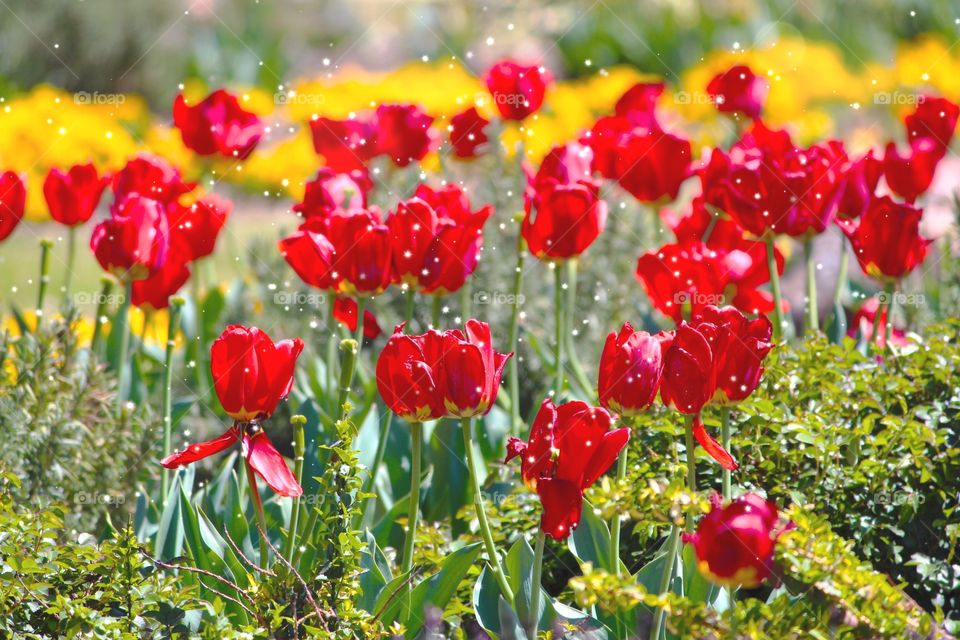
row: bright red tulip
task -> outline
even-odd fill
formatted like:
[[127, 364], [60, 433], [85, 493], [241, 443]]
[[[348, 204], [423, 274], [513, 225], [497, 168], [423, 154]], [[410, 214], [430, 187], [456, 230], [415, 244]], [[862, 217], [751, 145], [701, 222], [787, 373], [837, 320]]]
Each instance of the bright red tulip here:
[[642, 127], [648, 129], [660, 129], [656, 116], [656, 104], [665, 87], [664, 83], [637, 83], [625, 92], [618, 100], [615, 105], [615, 115], [628, 121], [635, 127]]
[[449, 140], [455, 156], [462, 159], [474, 158], [482, 154], [486, 148], [488, 137], [484, 129], [491, 123], [479, 113], [475, 106], [451, 117], [449, 127]]
[[305, 283], [319, 289], [335, 291], [339, 285], [338, 274], [334, 271], [333, 266], [335, 255], [335, 248], [330, 240], [321, 232], [312, 231], [306, 225], [302, 225], [296, 232], [279, 242], [278, 247], [285, 260]]
[[757, 75], [748, 67], [744, 65], [736, 65], [712, 78], [707, 87], [707, 92], [711, 97], [718, 111], [725, 113], [741, 113], [747, 117], [753, 119], [759, 118], [765, 102], [769, 88], [765, 79]]
[[177, 245], [181, 256], [190, 262], [211, 255], [214, 251], [217, 239], [223, 228], [232, 210], [232, 202], [215, 194], [209, 194], [188, 206], [176, 204], [170, 207], [168, 216], [170, 228], [171, 244]]
[[176, 294], [187, 282], [191, 274], [188, 258], [179, 254], [179, 249], [172, 251], [162, 266], [145, 279], [137, 280], [132, 283], [131, 302], [136, 307], [150, 311], [155, 311], [168, 308], [170, 297]]
[[635, 331], [628, 321], [618, 333], [612, 331], [607, 337], [599, 363], [598, 393], [600, 404], [613, 413], [628, 417], [642, 414], [653, 404], [659, 390], [663, 373], [663, 352], [668, 349], [673, 338], [672, 333], [662, 332], [652, 335], [644, 331]]
[[883, 161], [884, 176], [888, 187], [895, 193], [911, 203], [926, 192], [932, 184], [937, 167], [943, 155], [933, 139], [919, 139], [912, 143], [908, 154], [902, 155], [894, 142], [889, 143], [886, 148]]
[[445, 408], [449, 417], [465, 418], [488, 413], [496, 400], [505, 363], [513, 354], [503, 354], [494, 349], [489, 324], [472, 319], [465, 323], [465, 333], [457, 329], [445, 331], [442, 335], [442, 380]]
[[195, 189], [195, 183], [184, 182], [178, 169], [159, 156], [142, 154], [128, 161], [122, 170], [114, 175], [112, 187], [117, 202], [129, 194], [136, 193], [167, 205], [175, 201], [182, 195]]
[[849, 219], [860, 217], [874, 196], [880, 179], [883, 174], [883, 162], [874, 157], [872, 150], [856, 161], [849, 163], [844, 172], [837, 212], [839, 218]]
[[436, 143], [436, 132], [431, 128], [434, 118], [421, 110], [418, 106], [406, 104], [379, 105], [376, 112], [376, 140], [378, 152], [388, 156], [398, 167], [405, 167], [414, 162], [422, 160]]
[[377, 154], [376, 129], [374, 123], [367, 119], [358, 119], [336, 120], [325, 117], [316, 117], [309, 122], [315, 151], [324, 158], [327, 167], [338, 173], [348, 173], [354, 170], [365, 170], [367, 162]]
[[960, 114], [960, 107], [944, 98], [929, 96], [921, 96], [914, 112], [906, 116], [904, 120], [908, 141], [912, 144], [921, 139], [928, 139], [934, 142], [941, 155], [945, 154], [951, 142]]
[[355, 170], [348, 173], [337, 173], [328, 167], [321, 167], [314, 179], [306, 183], [303, 201], [294, 205], [291, 209], [303, 218], [324, 217], [337, 209], [361, 209], [367, 206], [367, 194], [373, 186], [363, 170]]
[[110, 179], [108, 175], [100, 176], [92, 163], [81, 165], [75, 165], [65, 172], [57, 168], [51, 168], [44, 182], [43, 191], [52, 219], [66, 226], [75, 226], [83, 224], [91, 218]]
[[607, 179], [616, 180], [619, 175], [617, 166], [622, 142], [627, 138], [634, 127], [627, 118], [618, 116], [607, 116], [597, 119], [592, 128], [581, 137], [580, 143], [590, 147], [593, 153], [592, 169]]
[[773, 555], [777, 538], [790, 526], [781, 526], [778, 511], [775, 505], [756, 494], [748, 493], [723, 506], [719, 497], [714, 494], [712, 510], [701, 520], [695, 534], [684, 534], [683, 541], [694, 546], [699, 571], [712, 582], [723, 586], [751, 588], [757, 587], [772, 573], [774, 566]]
[[531, 427], [528, 443], [512, 437], [508, 442], [505, 463], [518, 455], [521, 459], [521, 474], [525, 483], [537, 491], [542, 505], [541, 530], [556, 540], [563, 540], [579, 525], [582, 508], [583, 492], [611, 467], [631, 436], [628, 428], [610, 429], [613, 419], [608, 412], [580, 401], [567, 402], [556, 408], [549, 397], [543, 403]]
[[699, 324], [710, 323], [717, 327], [716, 341], [711, 345], [714, 356], [715, 380], [716, 388], [710, 402], [722, 405], [735, 404], [747, 398], [758, 386], [764, 371], [763, 361], [772, 348], [772, 325], [766, 316], [761, 315], [749, 321], [739, 310], [731, 306], [724, 307], [708, 306], [702, 310], [698, 318]]
[[295, 363], [304, 345], [299, 338], [274, 343], [266, 333], [255, 327], [248, 328], [240, 325], [230, 325], [211, 346], [211, 367], [216, 391], [224, 410], [235, 420], [234, 425], [218, 438], [189, 446], [164, 458], [160, 463], [167, 468], [178, 468], [222, 451], [239, 441], [248, 464], [277, 494], [288, 497], [296, 497], [302, 494], [302, 489], [281, 455], [272, 444], [261, 426], [261, 422], [272, 415], [280, 401], [286, 397], [292, 387]]
[[690, 167], [692, 159], [690, 142], [658, 129], [645, 130], [636, 129], [627, 135], [621, 138], [614, 168], [619, 184], [641, 202], [655, 202], [665, 199], [672, 200], [676, 198], [682, 183], [690, 174]]
[[379, 392], [387, 406], [400, 417], [406, 420], [421, 422], [437, 419], [447, 414], [444, 399], [444, 377], [442, 372], [443, 334], [433, 330], [418, 336], [404, 335], [403, 324], [397, 326], [394, 333], [387, 342], [379, 356], [376, 367], [376, 376]]
[[168, 254], [170, 232], [167, 218], [163, 205], [155, 200], [134, 193], [117, 202], [113, 207], [111, 217], [100, 223], [94, 228], [90, 244], [96, 258], [103, 269], [113, 274], [121, 280], [141, 280], [147, 278], [163, 266]]
[[543, 67], [523, 65], [511, 60], [503, 60], [493, 65], [486, 74], [485, 81], [494, 103], [503, 119], [520, 121], [539, 110], [543, 103], [547, 88], [552, 79], [550, 75]]
[[206, 156], [218, 154], [222, 156], [243, 159], [248, 157], [264, 134], [264, 125], [255, 114], [242, 108], [236, 96], [222, 89], [218, 89], [195, 105], [189, 106], [182, 94], [177, 96], [173, 105], [173, 125], [180, 130], [184, 145], [198, 154]]
[[924, 261], [931, 240], [921, 237], [919, 228], [923, 211], [908, 204], [898, 203], [886, 196], [873, 199], [862, 217], [858, 220], [841, 222], [841, 226], [849, 239], [859, 263], [865, 274], [879, 280], [898, 280], [909, 273]]
[[6, 239], [13, 231], [23, 218], [26, 201], [26, 188], [24, 178], [12, 171], [7, 171], [0, 174], [0, 240]]
[[[357, 330], [358, 314], [358, 304], [353, 298], [341, 297], [337, 297], [334, 302], [333, 316], [337, 321], [343, 325], [352, 333]], [[363, 327], [363, 338], [370, 340], [376, 339], [382, 332], [381, 328], [373, 312], [369, 310], [364, 310]]]

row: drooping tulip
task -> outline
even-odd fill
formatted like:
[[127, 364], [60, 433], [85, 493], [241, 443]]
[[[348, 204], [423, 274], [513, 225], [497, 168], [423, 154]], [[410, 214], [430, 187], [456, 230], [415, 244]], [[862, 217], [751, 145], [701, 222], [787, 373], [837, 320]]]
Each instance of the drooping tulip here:
[[167, 217], [162, 204], [150, 198], [133, 193], [116, 203], [113, 207], [111, 217], [98, 224], [94, 229], [91, 237], [90, 246], [97, 260], [103, 269], [113, 274], [121, 280], [141, 280], [147, 278], [163, 266], [168, 253], [170, 232]]
[[503, 60], [490, 67], [485, 76], [485, 81], [494, 103], [502, 118], [510, 120], [520, 121], [538, 111], [543, 103], [547, 88], [552, 80], [550, 74], [542, 67], [534, 65], [524, 65], [511, 60]]
[[264, 126], [257, 115], [243, 108], [236, 96], [222, 89], [218, 89], [193, 106], [189, 105], [182, 94], [176, 97], [173, 106], [173, 118], [174, 126], [179, 129], [185, 146], [201, 156], [216, 155], [246, 160], [264, 134]]
[[609, 411], [627, 417], [636, 416], [645, 412], [655, 401], [662, 380], [663, 370], [663, 354], [672, 341], [672, 333], [662, 332], [653, 335], [646, 332], [634, 330], [630, 323], [625, 322], [619, 333], [611, 332], [606, 339], [599, 363], [598, 393], [600, 404]]
[[52, 219], [68, 227], [80, 225], [88, 221], [94, 213], [104, 190], [110, 181], [109, 175], [99, 175], [96, 168], [92, 163], [71, 166], [66, 172], [56, 168], [51, 168], [44, 182], [43, 190], [46, 202]]
[[6, 239], [13, 231], [23, 218], [26, 201], [26, 188], [23, 178], [13, 171], [7, 171], [0, 174], [0, 240]]
[[736, 65], [713, 77], [707, 85], [707, 91], [718, 111], [722, 113], [741, 113], [748, 118], [755, 119], [760, 117], [769, 88], [766, 80], [754, 73], [747, 65]]

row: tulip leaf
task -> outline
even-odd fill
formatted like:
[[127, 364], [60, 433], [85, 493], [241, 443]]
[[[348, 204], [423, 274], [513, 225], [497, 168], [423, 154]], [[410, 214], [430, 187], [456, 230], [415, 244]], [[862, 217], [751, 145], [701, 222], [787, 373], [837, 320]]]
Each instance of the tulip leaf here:
[[360, 594], [357, 604], [360, 608], [373, 612], [376, 601], [386, 586], [394, 578], [387, 558], [377, 543], [376, 539], [368, 529], [366, 533], [367, 544], [361, 553], [360, 564], [362, 571], [359, 577], [360, 589]]
[[183, 549], [184, 535], [184, 527], [180, 496], [182, 492], [190, 493], [192, 488], [195, 469], [191, 466], [180, 470], [171, 486], [161, 518], [155, 542], [155, 552], [160, 560], [169, 560], [180, 555]]
[[[538, 628], [543, 629], [548, 628], [553, 618], [553, 611], [548, 605], [551, 596], [540, 585], [533, 585], [533, 569], [535, 554], [524, 536], [520, 536], [510, 549], [505, 559], [504, 568], [515, 596], [515, 610], [521, 621], [531, 620], [535, 614], [538, 621]], [[539, 608], [537, 612], [532, 611], [533, 590], [540, 588]]]
[[[568, 539], [568, 547], [581, 564], [590, 563], [595, 567], [604, 569], [609, 572], [614, 572], [614, 566], [611, 560], [610, 532], [606, 523], [597, 516], [592, 506], [584, 499], [582, 510], [580, 524], [572, 533]], [[621, 571], [627, 570], [621, 559], [620, 563]]]
[[846, 336], [848, 328], [846, 314], [843, 304], [838, 301], [833, 304], [833, 312], [831, 320], [826, 330], [826, 333], [832, 343], [840, 344]]
[[504, 597], [498, 593], [496, 604], [497, 609], [498, 637], [502, 640], [526, 640], [527, 637], [521, 621], [517, 614]]

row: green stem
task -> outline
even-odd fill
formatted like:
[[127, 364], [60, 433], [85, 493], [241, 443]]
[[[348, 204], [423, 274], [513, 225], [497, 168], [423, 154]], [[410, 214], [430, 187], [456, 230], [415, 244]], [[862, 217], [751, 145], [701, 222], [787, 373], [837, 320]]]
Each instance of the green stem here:
[[334, 314], [334, 309], [335, 301], [333, 296], [330, 296], [328, 327], [328, 338], [326, 348], [326, 386], [328, 397], [325, 403], [329, 410], [329, 415], [334, 416], [338, 415], [339, 411], [336, 407], [330, 407], [330, 403], [333, 397], [335, 397], [333, 392], [336, 381], [335, 368], [336, 370], [336, 354], [339, 341], [337, 328], [338, 322]]
[[40, 273], [38, 285], [38, 293], [36, 311], [36, 330], [39, 331], [44, 317], [44, 307], [46, 292], [48, 287], [49, 279], [50, 258], [52, 246], [52, 242], [46, 238], [40, 241], [41, 254], [40, 263]]
[[[661, 576], [658, 593], [662, 596], [666, 594], [670, 586], [670, 582], [674, 569], [676, 558], [679, 549], [680, 535], [680, 527], [675, 524], [671, 526], [671, 532], [667, 542], [666, 560], [663, 572]], [[649, 640], [660, 640], [666, 616], [666, 611], [660, 607], [656, 612], [653, 625], [650, 633]]]
[[892, 280], [887, 283], [885, 291], [887, 296], [885, 331], [885, 342], [886, 348], [893, 352], [894, 348], [892, 342], [893, 316], [895, 305], [895, 299], [896, 283]]
[[440, 321], [442, 313], [443, 301], [442, 297], [440, 295], [434, 294], [432, 299], [431, 320], [431, 329], [440, 330]]
[[63, 300], [65, 309], [73, 306], [71, 299], [72, 280], [75, 261], [76, 247], [76, 227], [72, 226], [68, 228], [67, 247], [67, 254], [63, 290]]
[[577, 258], [567, 260], [567, 283], [568, 289], [565, 310], [565, 334], [567, 359], [571, 365], [574, 376], [583, 393], [591, 397], [595, 390], [594, 386], [590, 381], [578, 356], [573, 337], [573, 318], [576, 308], [576, 301], [578, 265]]
[[91, 363], [99, 350], [100, 344], [102, 337], [103, 320], [106, 315], [107, 306], [114, 283], [113, 279], [107, 276], [103, 276], [101, 280], [101, 290], [100, 290], [95, 313], [93, 333], [90, 346], [91, 356]]
[[847, 276], [848, 272], [849, 254], [847, 250], [846, 240], [841, 237], [842, 248], [838, 270], [836, 284], [833, 301], [836, 308], [839, 308], [843, 301], [848, 284]]
[[341, 362], [337, 407], [339, 412], [339, 419], [344, 419], [348, 413], [345, 407], [350, 393], [355, 371], [357, 359], [359, 355], [360, 347], [356, 340], [352, 339], [345, 339], [340, 342]]
[[405, 321], [405, 333], [411, 333], [411, 325], [414, 313], [416, 300], [416, 291], [411, 287], [406, 291], [405, 306], [405, 311], [404, 315]]
[[[730, 408], [726, 406], [721, 406], [721, 444], [724, 449], [729, 452], [731, 448]], [[732, 500], [732, 475], [729, 469], [724, 468], [722, 472], [722, 494], [725, 501]]]
[[555, 313], [555, 336], [554, 359], [555, 371], [554, 394], [554, 402], [558, 402], [563, 394], [564, 378], [564, 354], [563, 350], [564, 336], [564, 315], [563, 277], [561, 265], [554, 263], [555, 289], [554, 309]]
[[259, 565], [262, 569], [268, 567], [268, 547], [266, 538], [267, 532], [266, 521], [261, 498], [257, 484], [254, 471], [246, 457], [244, 461], [249, 486], [258, 524], [260, 529], [259, 543], [260, 554]]
[[117, 417], [122, 417], [123, 405], [128, 391], [129, 381], [130, 363], [127, 362], [130, 341], [129, 318], [132, 295], [132, 281], [128, 277], [124, 282], [125, 291], [122, 303], [116, 315], [116, 325], [111, 331], [118, 331], [120, 338], [120, 347], [118, 363], [118, 386], [115, 409]]
[[460, 290], [461, 305], [461, 319], [464, 323], [471, 317], [472, 309], [472, 281], [468, 278]]
[[521, 425], [519, 391], [519, 379], [518, 332], [522, 279], [526, 248], [523, 237], [518, 230], [517, 239], [517, 259], [514, 273], [512, 295], [513, 295], [511, 313], [508, 334], [508, 349], [515, 355], [508, 362], [508, 368], [511, 420], [511, 433], [515, 436], [519, 436], [521, 432]]
[[539, 530], [536, 535], [534, 553], [531, 600], [529, 615], [526, 626], [526, 633], [529, 640], [536, 640], [539, 623], [541, 594], [543, 556], [545, 543], [545, 535], [543, 531]]
[[[610, 532], [611, 549], [610, 560], [616, 574], [621, 575], [620, 546], [621, 518], [619, 511], [613, 515], [611, 522]], [[617, 471], [616, 476], [618, 484], [622, 484], [626, 477], [628, 451], [626, 446], [621, 451], [618, 458]]]
[[403, 556], [402, 572], [407, 573], [412, 569], [416, 534], [419, 515], [419, 502], [421, 474], [421, 452], [423, 436], [423, 425], [419, 422], [410, 422], [411, 442], [411, 468], [410, 489], [408, 507], [408, 525], [405, 542]]
[[805, 261], [806, 271], [806, 294], [807, 292], [806, 324], [805, 331], [809, 333], [818, 331], [819, 325], [816, 280], [816, 269], [814, 257], [813, 236], [809, 234], [804, 240]]
[[514, 604], [514, 594], [508, 582], [495, 546], [492, 534], [485, 510], [482, 490], [477, 472], [477, 465], [472, 444], [472, 418], [461, 418], [461, 425], [467, 464], [473, 487], [475, 508], [477, 515], [480, 531], [491, 565], [491, 569], [503, 595], [508, 603]]
[[777, 269], [774, 239], [774, 235], [768, 232], [765, 238], [767, 250], [767, 261], [774, 307], [774, 315], [775, 321], [773, 329], [773, 333], [774, 339], [778, 342], [782, 339], [784, 327], [784, 321], [781, 302], [782, 301], [779, 274]]
[[197, 394], [202, 401], [198, 403], [201, 414], [205, 411], [207, 400], [209, 396], [207, 385], [207, 376], [205, 364], [207, 359], [206, 350], [206, 339], [203, 312], [203, 295], [202, 272], [201, 268], [195, 268], [191, 281], [191, 293], [194, 303], [195, 329], [196, 333], [197, 347], [195, 367], [195, 378], [197, 389]]
[[[163, 385], [163, 427], [164, 431], [163, 444], [163, 451], [165, 455], [171, 453], [172, 441], [172, 395], [173, 355], [184, 299], [174, 296], [170, 301], [168, 313], [167, 341], [165, 351]], [[170, 484], [170, 470], [163, 468], [161, 482], [161, 513], [166, 502]]]
[[[303, 415], [294, 415], [291, 420], [293, 426], [294, 446], [294, 473], [298, 484], [302, 485], [305, 449], [305, 435], [304, 430], [306, 419]], [[297, 495], [294, 499], [284, 555], [292, 564], [300, 516], [301, 497]]]
[[[693, 424], [694, 416], [690, 415], [685, 415], [685, 437], [686, 453], [687, 475], [687, 488], [692, 493], [696, 493], [697, 489], [696, 484], [696, 444], [693, 433]], [[686, 517], [685, 528], [687, 532], [692, 532], [694, 523], [692, 517]]]

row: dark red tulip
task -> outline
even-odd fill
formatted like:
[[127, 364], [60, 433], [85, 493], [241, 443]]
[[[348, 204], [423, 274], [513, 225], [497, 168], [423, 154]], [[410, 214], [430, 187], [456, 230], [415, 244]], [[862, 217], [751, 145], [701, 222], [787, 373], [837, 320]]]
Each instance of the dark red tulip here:
[[379, 355], [376, 367], [376, 376], [379, 392], [385, 403], [393, 412], [403, 419], [420, 422], [432, 420], [445, 416], [447, 412], [444, 402], [444, 377], [442, 372], [443, 334], [433, 330], [418, 336], [404, 335], [402, 324], [397, 327]]
[[318, 117], [310, 120], [310, 126], [314, 150], [324, 158], [327, 167], [338, 173], [348, 173], [354, 170], [364, 170], [368, 161], [378, 154], [375, 124], [368, 119], [357, 119], [337, 120], [325, 117]]
[[657, 129], [646, 130], [636, 129], [632, 132], [621, 138], [614, 168], [619, 184], [641, 202], [655, 202], [665, 199], [672, 200], [676, 198], [682, 183], [690, 174], [690, 166], [692, 161], [691, 148], [689, 141]]
[[181, 256], [188, 261], [200, 259], [211, 255], [214, 251], [217, 239], [223, 228], [232, 210], [232, 202], [211, 193], [205, 196], [188, 206], [176, 204], [170, 207], [168, 215], [170, 229], [171, 243], [178, 246]]
[[906, 116], [904, 120], [908, 141], [912, 144], [921, 139], [930, 139], [943, 156], [946, 152], [952, 139], [960, 113], [960, 107], [944, 98], [929, 96], [921, 96], [914, 112]]
[[663, 353], [672, 343], [672, 333], [662, 332], [653, 335], [643, 331], [635, 331], [628, 321], [618, 333], [612, 331], [607, 337], [599, 363], [598, 397], [601, 405], [613, 413], [628, 417], [639, 415], [645, 412], [655, 401], [662, 380], [663, 368]]
[[222, 156], [243, 159], [248, 157], [264, 134], [264, 125], [255, 114], [242, 108], [236, 96], [222, 89], [218, 89], [195, 105], [189, 106], [182, 94], [177, 96], [173, 105], [173, 118], [174, 126], [179, 129], [185, 146], [198, 154], [206, 156], [218, 154]]
[[723, 586], [753, 588], [758, 586], [773, 572], [775, 541], [789, 526], [781, 526], [776, 505], [756, 494], [748, 493], [723, 506], [719, 497], [714, 494], [712, 510], [701, 520], [695, 534], [684, 534], [684, 542], [693, 545], [699, 571], [710, 581]]
[[295, 363], [304, 345], [299, 338], [274, 343], [266, 333], [255, 327], [248, 328], [241, 325], [230, 325], [211, 346], [211, 367], [216, 392], [224, 409], [234, 420], [234, 425], [218, 438], [189, 446], [164, 458], [160, 463], [167, 468], [178, 468], [222, 451], [239, 441], [248, 464], [277, 494], [288, 497], [296, 497], [302, 494], [302, 489], [281, 455], [269, 440], [260, 423], [272, 415], [280, 401], [288, 395], [292, 387]]
[[927, 138], [913, 142], [907, 155], [901, 154], [894, 142], [889, 143], [886, 148], [883, 161], [884, 176], [888, 187], [895, 193], [911, 203], [928, 190], [933, 181], [938, 164], [942, 158], [942, 154], [934, 140]]
[[872, 200], [861, 219], [840, 223], [849, 240], [859, 263], [865, 274], [879, 280], [899, 280], [923, 262], [931, 241], [919, 235], [922, 210], [910, 205], [896, 202], [886, 195]]
[[328, 167], [322, 167], [314, 179], [306, 183], [303, 201], [294, 205], [291, 209], [303, 218], [324, 217], [337, 209], [361, 209], [367, 206], [367, 195], [372, 185], [364, 171], [356, 170], [346, 173], [337, 173]]
[[65, 172], [57, 168], [51, 168], [45, 180], [43, 191], [52, 219], [66, 226], [75, 226], [83, 224], [91, 218], [110, 179], [108, 175], [100, 176], [92, 163], [81, 165], [75, 165]]
[[488, 413], [496, 400], [505, 363], [513, 354], [503, 354], [494, 349], [489, 324], [471, 318], [465, 325], [465, 333], [457, 329], [445, 331], [442, 335], [442, 380], [445, 408], [449, 417], [465, 418]]
[[90, 244], [96, 258], [104, 270], [112, 273], [121, 280], [141, 280], [147, 278], [164, 265], [168, 252], [170, 232], [167, 218], [163, 205], [155, 200], [134, 193], [127, 196], [113, 207], [111, 217], [98, 224], [93, 231]]
[[874, 157], [872, 150], [856, 161], [849, 163], [844, 171], [837, 211], [838, 217], [847, 219], [860, 217], [874, 196], [880, 179], [883, 174], [883, 162]]
[[162, 266], [145, 279], [137, 280], [132, 283], [131, 302], [134, 306], [150, 311], [155, 311], [168, 308], [170, 297], [176, 294], [187, 282], [191, 274], [188, 257], [177, 254], [179, 250], [174, 250], [167, 258]]
[[153, 199], [166, 205], [176, 201], [180, 196], [195, 189], [195, 183], [184, 182], [178, 169], [159, 156], [142, 154], [128, 161], [124, 168], [114, 175], [112, 187], [116, 201], [122, 200], [124, 196], [134, 193]]
[[772, 325], [766, 316], [761, 315], [752, 320], [748, 319], [738, 310], [731, 306], [724, 307], [708, 306], [703, 309], [698, 318], [700, 324], [709, 323], [717, 327], [716, 341], [711, 345], [714, 357], [715, 378], [716, 388], [710, 402], [722, 405], [735, 404], [749, 397], [759, 384], [764, 371], [763, 361], [772, 348]]
[[637, 83], [625, 92], [618, 100], [615, 105], [615, 115], [630, 122], [632, 126], [650, 129], [660, 129], [656, 116], [656, 104], [665, 87], [662, 82], [655, 83]]
[[451, 117], [449, 127], [449, 140], [455, 156], [462, 159], [467, 159], [476, 157], [483, 153], [488, 142], [488, 137], [484, 129], [491, 123], [479, 113], [475, 106]]
[[412, 163], [422, 160], [432, 148], [436, 140], [436, 134], [431, 128], [434, 118], [426, 114], [417, 105], [403, 104], [388, 104], [379, 106], [376, 111], [376, 140], [378, 152], [388, 156], [398, 167], [405, 167]]
[[24, 178], [12, 171], [7, 171], [0, 174], [0, 240], [6, 239], [13, 231], [23, 218], [26, 201], [26, 188]]
[[631, 436], [628, 428], [611, 429], [613, 418], [606, 410], [578, 401], [567, 402], [556, 408], [549, 397], [543, 403], [532, 425], [528, 443], [512, 437], [508, 442], [506, 461], [518, 456], [521, 460], [521, 473], [525, 483], [536, 490], [542, 503], [541, 530], [555, 540], [563, 540], [579, 525], [582, 508], [583, 492], [611, 467]]
[[759, 118], [762, 111], [769, 89], [767, 81], [753, 72], [750, 68], [744, 65], [735, 65], [728, 70], [719, 74], [712, 78], [707, 87], [707, 92], [711, 97], [718, 111], [725, 113], [741, 113], [747, 117], [753, 119]]
[[[357, 330], [358, 314], [358, 304], [353, 298], [343, 297], [337, 297], [334, 302], [333, 312], [333, 316], [337, 321], [343, 325], [352, 333]], [[376, 317], [372, 311], [368, 310], [364, 310], [363, 323], [363, 338], [370, 340], [376, 339], [382, 332]]]
[[503, 60], [493, 65], [486, 74], [485, 81], [494, 103], [502, 118], [506, 120], [522, 120], [539, 110], [543, 103], [547, 88], [551, 81], [551, 76], [543, 67], [523, 65], [511, 60]]

